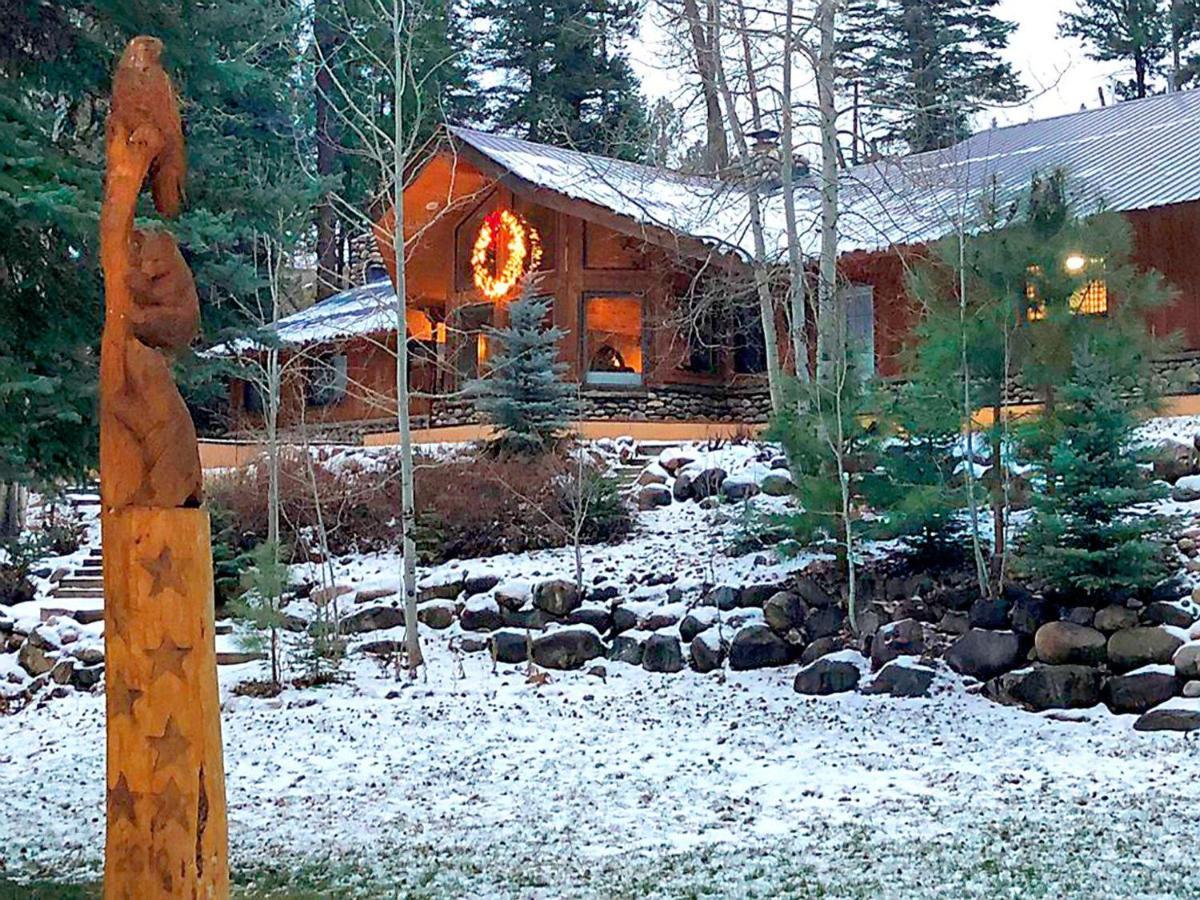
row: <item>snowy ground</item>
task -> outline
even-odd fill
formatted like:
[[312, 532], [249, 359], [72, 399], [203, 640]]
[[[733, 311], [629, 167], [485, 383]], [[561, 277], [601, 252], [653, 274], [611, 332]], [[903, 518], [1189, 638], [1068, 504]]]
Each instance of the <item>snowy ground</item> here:
[[[1200, 897], [1200, 760], [1191, 742], [1176, 733], [1134, 733], [1132, 721], [1097, 709], [1053, 718], [993, 705], [944, 674], [931, 700], [849, 695], [803, 698], [790, 689], [797, 666], [753, 672], [661, 675], [609, 661], [606, 680], [580, 672], [553, 673], [548, 685], [527, 685], [522, 666], [493, 667], [487, 654], [458, 655], [449, 648], [451, 632], [423, 631], [429, 663], [427, 679], [410, 685], [359, 652], [347, 657], [348, 683], [261, 699], [232, 696], [233, 684], [265, 674], [263, 663], [221, 669], [231, 846], [236, 878], [249, 895], [515, 898], [768, 897]], [[91, 882], [99, 876], [103, 844], [103, 696], [74, 693], [0, 720], [0, 898], [8, 878]], [[701, 583], [769, 581], [805, 560], [783, 562], [765, 553], [730, 559], [721, 553], [739, 522], [688, 503], [639, 515], [640, 532], [622, 546], [587, 549], [587, 577], [627, 586], [623, 593], [658, 601], [669, 586], [628, 585], [629, 578], [648, 571], [672, 573], [685, 598]], [[546, 551], [443, 566], [421, 573], [429, 583], [468, 570], [529, 579], [570, 574], [570, 551]], [[395, 586], [399, 560], [386, 554], [338, 561], [334, 579], [357, 589]], [[721, 461], [731, 472], [757, 464], [744, 451], [727, 449]], [[369, 633], [356, 640], [399, 637], [394, 631]], [[1190, 436], [1192, 423], [1161, 426]]]

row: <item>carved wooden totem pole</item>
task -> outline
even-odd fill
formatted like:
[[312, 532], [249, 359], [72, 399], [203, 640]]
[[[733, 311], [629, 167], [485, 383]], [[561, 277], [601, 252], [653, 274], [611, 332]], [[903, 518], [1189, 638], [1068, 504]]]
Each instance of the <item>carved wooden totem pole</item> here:
[[116, 71], [107, 130], [107, 169], [100, 225], [106, 308], [100, 371], [101, 478], [107, 697], [107, 839], [105, 861], [105, 898], [224, 897], [228, 895], [227, 830], [214, 639], [211, 547], [207, 511], [202, 508], [202, 478], [193, 423], [171, 375], [171, 354], [187, 346], [196, 333], [200, 313], [193, 279], [172, 235], [134, 228], [136, 206], [147, 176], [157, 212], [169, 218], [179, 213], [186, 162], [177, 99], [159, 60], [163, 44], [155, 38], [139, 37], [129, 43]]

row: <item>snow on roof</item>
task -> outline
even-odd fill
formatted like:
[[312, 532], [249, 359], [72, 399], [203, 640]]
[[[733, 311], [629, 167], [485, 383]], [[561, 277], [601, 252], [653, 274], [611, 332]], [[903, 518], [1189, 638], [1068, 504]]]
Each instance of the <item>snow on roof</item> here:
[[[394, 331], [396, 322], [395, 292], [390, 280], [385, 279], [335, 294], [303, 310], [283, 318], [264, 330], [274, 332], [280, 344], [295, 345], [319, 343], [347, 337]], [[260, 349], [262, 345], [252, 338], [244, 338], [216, 346], [206, 353], [212, 356], [232, 356]]]
[[[1022, 194], [1034, 174], [1064, 168], [1073, 201], [1081, 212], [1092, 212], [1101, 206], [1120, 212], [1200, 199], [1200, 89], [1157, 96], [980, 132], [950, 148], [871, 162], [846, 169], [840, 174], [840, 250], [877, 249], [932, 240], [953, 232], [961, 218], [969, 230], [979, 222], [982, 198], [990, 192], [1001, 205]], [[537, 186], [598, 205], [645, 225], [661, 227], [749, 257], [754, 251], [749, 225], [749, 198], [745, 186], [461, 128], [451, 128], [451, 133], [508, 171]], [[811, 177], [795, 188], [800, 238], [805, 253], [816, 254], [820, 200], [816, 182]], [[767, 250], [781, 258], [786, 249], [782, 198], [776, 193], [763, 199]]]

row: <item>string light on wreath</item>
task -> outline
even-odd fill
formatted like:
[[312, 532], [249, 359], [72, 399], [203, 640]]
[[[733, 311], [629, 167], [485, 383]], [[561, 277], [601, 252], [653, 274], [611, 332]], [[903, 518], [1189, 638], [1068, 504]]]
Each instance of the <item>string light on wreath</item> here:
[[[542, 252], [540, 237], [536, 229], [521, 217], [508, 209], [493, 211], [483, 220], [471, 254], [471, 265], [474, 284], [485, 298], [494, 301], [502, 300], [513, 292], [524, 275], [537, 269], [541, 262]], [[498, 267], [499, 247], [507, 249], [503, 268]]]

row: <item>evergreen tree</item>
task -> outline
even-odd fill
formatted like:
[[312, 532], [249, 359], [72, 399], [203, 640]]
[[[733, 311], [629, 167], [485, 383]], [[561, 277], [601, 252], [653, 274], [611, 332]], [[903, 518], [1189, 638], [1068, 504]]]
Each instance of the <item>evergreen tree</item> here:
[[1128, 346], [1111, 335], [1097, 335], [1084, 339], [1073, 355], [1071, 378], [1063, 385], [1053, 415], [1042, 415], [1030, 428], [1026, 438], [1043, 453], [1038, 467], [1045, 483], [1035, 496], [1033, 519], [1023, 539], [1020, 557], [1024, 570], [1061, 592], [1080, 592], [1094, 603], [1125, 591], [1149, 589], [1169, 573], [1166, 558], [1168, 519], [1150, 512], [1145, 505], [1165, 494], [1139, 466], [1133, 445], [1141, 414], [1154, 410], [1155, 399], [1141, 370], [1145, 361], [1130, 355]]
[[863, 118], [878, 129], [883, 145], [904, 141], [911, 152], [919, 152], [948, 146], [970, 134], [970, 117], [989, 103], [1010, 103], [1022, 99], [1027, 92], [1010, 64], [998, 58], [1016, 25], [994, 15], [1000, 0], [850, 0], [841, 21], [840, 54], [842, 70], [860, 83], [868, 105]]
[[487, 89], [489, 124], [497, 129], [519, 133], [525, 138], [628, 159], [642, 159], [648, 142], [648, 124], [639, 86], [626, 58], [623, 43], [637, 32], [639, 5], [629, 0], [471, 0], [470, 15], [487, 26], [476, 45], [475, 67], [500, 81]]
[[546, 326], [552, 298], [535, 295], [533, 285], [527, 282], [521, 296], [510, 305], [508, 326], [488, 330], [496, 349], [489, 358], [489, 373], [469, 385], [468, 391], [476, 397], [477, 408], [497, 430], [496, 447], [502, 452], [533, 454], [549, 451], [555, 439], [567, 430], [574, 411], [574, 388], [562, 380], [567, 366], [558, 359], [558, 341], [566, 334], [561, 329]]
[[1157, 73], [1170, 48], [1171, 22], [1170, 3], [1162, 0], [1128, 0], [1116, 4], [1109, 0], [1081, 0], [1078, 11], [1063, 13], [1060, 27], [1063, 34], [1079, 38], [1090, 47], [1090, 58], [1100, 61], [1118, 61], [1132, 63], [1134, 78], [1117, 86], [1119, 93], [1126, 98], [1141, 98], [1146, 96], [1150, 88], [1150, 79]]

